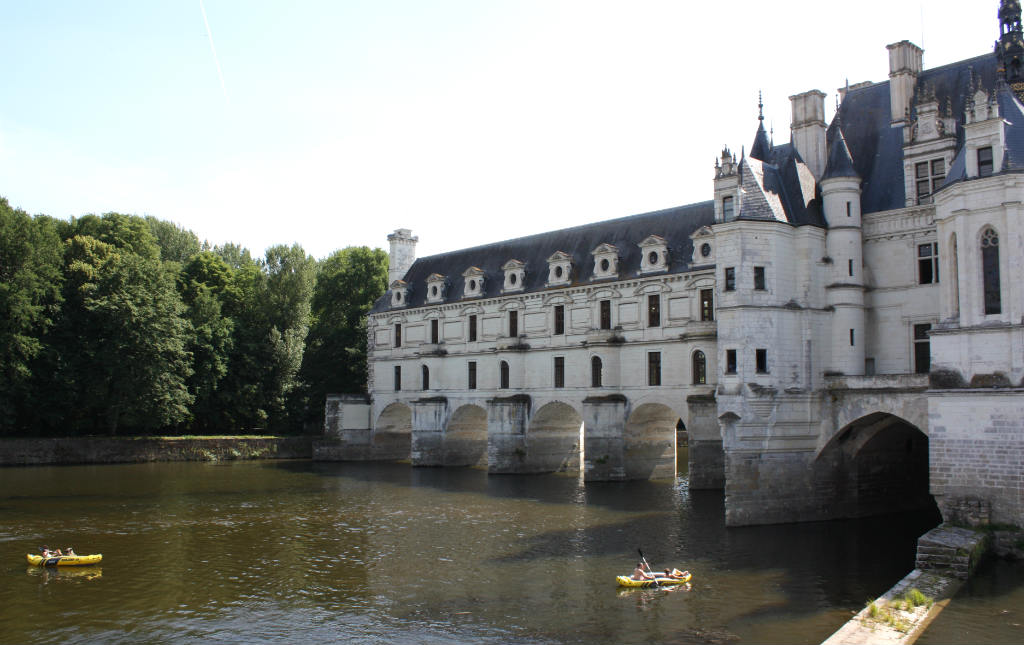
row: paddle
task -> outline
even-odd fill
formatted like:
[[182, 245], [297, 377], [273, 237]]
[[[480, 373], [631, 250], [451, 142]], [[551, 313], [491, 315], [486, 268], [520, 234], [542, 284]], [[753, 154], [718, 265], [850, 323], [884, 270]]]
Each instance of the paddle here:
[[648, 570], [653, 577], [654, 575], [653, 580], [656, 586], [660, 587], [661, 586], [649, 563], [645, 557], [641, 549], [638, 548], [638, 552], [642, 561], [646, 566]]

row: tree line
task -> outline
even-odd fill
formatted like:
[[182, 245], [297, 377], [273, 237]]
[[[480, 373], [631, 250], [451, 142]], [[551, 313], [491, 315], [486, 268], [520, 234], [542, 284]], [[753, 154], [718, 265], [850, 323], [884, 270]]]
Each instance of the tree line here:
[[162, 434], [302, 433], [320, 428], [326, 392], [364, 392], [366, 380], [366, 313], [387, 287], [387, 254], [378, 248], [348, 247], [317, 261], [296, 244], [272, 246], [259, 258], [237, 244], [212, 246], [176, 224], [156, 218], [110, 213], [63, 220], [43, 215], [31, 216], [0, 198], [0, 435], [39, 436]]

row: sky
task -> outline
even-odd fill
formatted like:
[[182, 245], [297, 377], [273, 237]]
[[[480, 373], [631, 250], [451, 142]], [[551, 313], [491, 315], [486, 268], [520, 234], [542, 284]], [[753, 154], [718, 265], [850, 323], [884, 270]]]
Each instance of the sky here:
[[712, 198], [713, 165], [723, 146], [749, 149], [757, 127], [758, 91], [763, 93], [765, 126], [773, 129], [775, 143], [789, 142], [790, 95], [817, 88], [826, 93], [826, 117], [832, 119], [838, 87], [859, 82], [888, 80], [888, 44], [907, 39], [923, 47], [926, 69], [991, 52], [998, 33], [997, 0], [719, 1], [605, 0], [121, 0], [0, 0], [0, 195], [26, 212], [64, 218], [112, 211], [156, 216], [189, 229], [212, 244], [239, 243], [260, 256], [269, 245], [297, 243], [317, 259], [350, 245], [387, 248], [386, 235], [397, 228], [412, 228], [423, 256]]

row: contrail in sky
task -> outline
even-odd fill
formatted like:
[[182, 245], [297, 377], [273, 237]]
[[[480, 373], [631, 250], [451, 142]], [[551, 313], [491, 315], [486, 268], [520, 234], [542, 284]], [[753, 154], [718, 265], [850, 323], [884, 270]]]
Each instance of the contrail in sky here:
[[199, 0], [199, 4], [208, 36], [221, 87], [225, 98], [226, 103], [230, 104], [218, 56], [215, 48], [204, 5], [203, 0]]

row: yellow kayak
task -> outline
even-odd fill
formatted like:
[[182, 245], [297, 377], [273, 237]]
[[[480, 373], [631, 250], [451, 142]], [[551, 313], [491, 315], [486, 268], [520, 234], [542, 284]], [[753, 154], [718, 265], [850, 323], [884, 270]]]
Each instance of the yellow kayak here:
[[692, 577], [692, 573], [686, 572], [680, 577], [658, 577], [653, 580], [635, 580], [628, 576], [621, 575], [616, 577], [617, 584], [622, 587], [636, 587], [640, 588], [678, 585], [688, 583]]
[[47, 558], [37, 555], [27, 554], [27, 560], [30, 565], [37, 566], [80, 566], [93, 565], [102, 561], [102, 554], [96, 554], [77, 556], [54, 556]]

